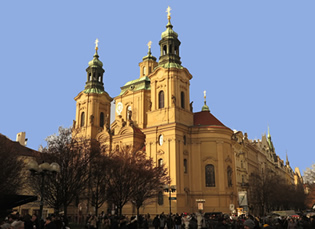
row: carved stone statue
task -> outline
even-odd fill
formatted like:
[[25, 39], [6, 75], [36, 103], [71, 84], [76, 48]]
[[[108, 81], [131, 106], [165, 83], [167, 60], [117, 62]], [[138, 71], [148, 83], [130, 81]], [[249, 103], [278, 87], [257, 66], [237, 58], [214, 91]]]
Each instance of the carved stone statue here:
[[89, 120], [90, 120], [90, 124], [94, 124], [94, 115], [92, 115], [94, 114], [90, 115]]
[[190, 111], [193, 112], [193, 100], [190, 104]]
[[176, 103], [176, 98], [173, 94], [172, 96], [172, 101], [175, 106]]

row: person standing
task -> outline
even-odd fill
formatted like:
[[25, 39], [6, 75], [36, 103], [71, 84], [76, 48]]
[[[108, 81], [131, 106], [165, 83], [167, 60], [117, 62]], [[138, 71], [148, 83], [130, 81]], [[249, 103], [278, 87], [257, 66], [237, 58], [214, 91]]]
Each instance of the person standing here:
[[154, 229], [158, 229], [160, 226], [160, 221], [158, 216], [157, 214], [153, 220], [153, 226], [156, 228]]
[[159, 218], [160, 224], [160, 229], [164, 229], [165, 228], [166, 218], [164, 214], [162, 213], [160, 216], [160, 220]]
[[52, 220], [51, 217], [47, 217], [44, 225], [44, 229], [56, 229], [56, 225], [55, 224]]

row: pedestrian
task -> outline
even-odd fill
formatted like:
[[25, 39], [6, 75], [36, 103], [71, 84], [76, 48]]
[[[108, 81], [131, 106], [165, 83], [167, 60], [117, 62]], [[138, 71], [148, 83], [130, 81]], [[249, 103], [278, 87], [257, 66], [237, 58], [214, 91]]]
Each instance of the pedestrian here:
[[244, 221], [244, 229], [254, 229], [255, 225], [254, 221], [250, 219], [248, 219]]
[[44, 227], [46, 229], [56, 229], [56, 226], [54, 222], [53, 222], [51, 217], [47, 217], [45, 222]]
[[153, 220], [153, 226], [156, 228], [154, 229], [158, 229], [160, 226], [160, 222], [159, 217], [157, 214]]
[[159, 220], [160, 222], [160, 229], [164, 229], [165, 228], [166, 220], [165, 215], [162, 213], [160, 216]]

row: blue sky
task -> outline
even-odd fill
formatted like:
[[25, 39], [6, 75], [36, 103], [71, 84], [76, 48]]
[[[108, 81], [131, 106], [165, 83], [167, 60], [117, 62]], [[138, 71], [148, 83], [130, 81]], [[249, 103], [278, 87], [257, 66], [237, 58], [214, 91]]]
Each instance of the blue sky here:
[[150, 1], [146, 0], [94, 1], [35, 1], [0, 1], [0, 23], [1, 27], [0, 46], [1, 90], [0, 132], [14, 140], [17, 132], [25, 131], [28, 139], [28, 147], [38, 149], [40, 144], [45, 145], [45, 138], [57, 132], [59, 126], [70, 127], [75, 116], [75, 105], [74, 97], [84, 88], [86, 77], [85, 70], [94, 53], [95, 39], [99, 39], [99, 54], [105, 70], [105, 89], [113, 98], [120, 93], [120, 89], [126, 82], [140, 77], [138, 64], [146, 54], [148, 41], [152, 40], [152, 55], [159, 57], [159, 41], [167, 23], [166, 8], [170, 4], [172, 17], [171, 21], [181, 41], [180, 54], [183, 66], [187, 68], [193, 76], [190, 88], [194, 111], [200, 111], [203, 104], [203, 91], [207, 90], [207, 104], [214, 115], [228, 127], [248, 133], [250, 139], [261, 138], [262, 134], [267, 132], [268, 125], [278, 155], [284, 160], [287, 152], [292, 168], [299, 167], [302, 172], [315, 162], [314, 156], [313, 137], [315, 111], [314, 104], [315, 92], [314, 88], [315, 38], [314, 28], [315, 20], [315, 1], [277, 0], [262, 1], [244, 0], [224, 0], [174, 1], [168, 0]]

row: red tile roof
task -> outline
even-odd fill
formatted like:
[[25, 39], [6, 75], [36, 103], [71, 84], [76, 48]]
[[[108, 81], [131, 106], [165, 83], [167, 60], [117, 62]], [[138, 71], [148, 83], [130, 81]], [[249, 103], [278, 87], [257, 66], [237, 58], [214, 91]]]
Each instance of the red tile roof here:
[[194, 114], [194, 125], [197, 126], [199, 125], [204, 126], [211, 126], [226, 127], [225, 125], [220, 122], [217, 118], [208, 111], [203, 111], [195, 113]]

